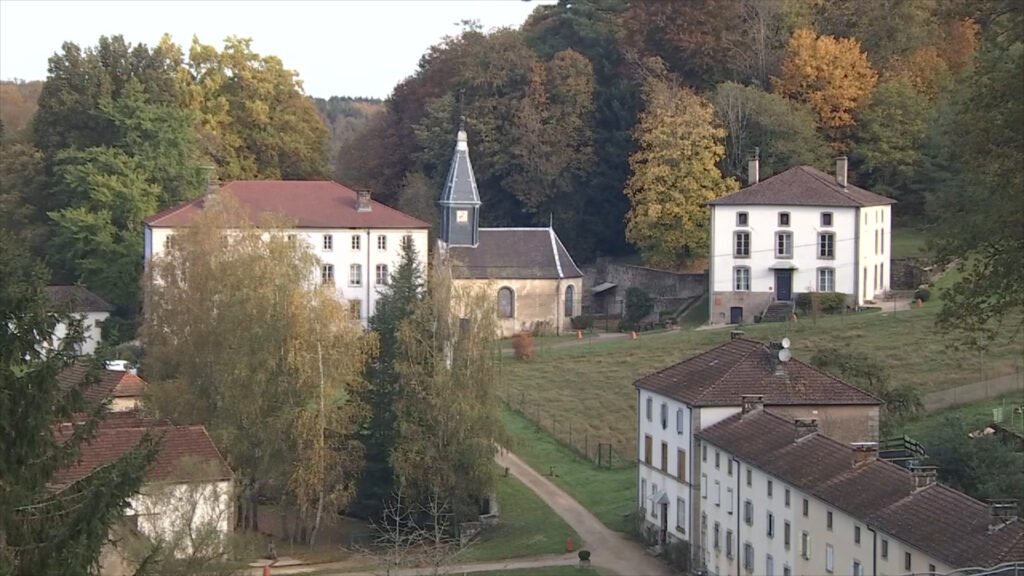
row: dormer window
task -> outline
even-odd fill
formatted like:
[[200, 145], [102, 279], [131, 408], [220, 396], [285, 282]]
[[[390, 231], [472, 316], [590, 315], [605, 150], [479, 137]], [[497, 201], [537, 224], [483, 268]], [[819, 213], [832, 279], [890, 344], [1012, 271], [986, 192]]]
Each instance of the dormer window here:
[[778, 212], [778, 225], [781, 226], [786, 227], [790, 226], [790, 213], [786, 212]]
[[748, 227], [748, 212], [737, 212], [737, 226], [742, 227]]
[[833, 227], [833, 212], [821, 212], [821, 227]]

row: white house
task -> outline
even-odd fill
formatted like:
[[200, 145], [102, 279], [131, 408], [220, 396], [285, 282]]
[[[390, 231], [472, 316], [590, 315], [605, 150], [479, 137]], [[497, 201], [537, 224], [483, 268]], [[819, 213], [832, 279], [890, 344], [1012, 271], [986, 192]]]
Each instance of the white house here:
[[[79, 347], [78, 352], [83, 355], [89, 355], [95, 352], [96, 347], [102, 340], [102, 324], [109, 316], [114, 307], [94, 293], [81, 286], [61, 285], [53, 285], [45, 288], [51, 307], [62, 312], [67, 312], [82, 322], [83, 340]], [[58, 346], [67, 333], [68, 326], [62, 322], [55, 328], [53, 345]]]
[[[313, 271], [323, 283], [335, 285], [339, 296], [353, 303], [365, 323], [374, 312], [379, 288], [388, 283], [391, 271], [400, 263], [400, 249], [403, 238], [411, 238], [424, 269], [427, 261], [429, 224], [371, 199], [369, 190], [354, 190], [332, 181], [235, 181], [222, 185], [215, 193], [230, 196], [250, 215], [253, 222], [270, 215], [276, 215], [295, 223], [294, 227], [283, 231], [308, 243], [320, 261], [319, 270]], [[203, 196], [145, 219], [145, 263], [160, 255], [175, 232], [188, 226], [202, 209], [208, 196]]]
[[[710, 574], [777, 576], [947, 574], [963, 568], [990, 568], [1007, 563], [1024, 561], [1024, 526], [1015, 520], [1016, 509], [983, 503], [936, 482], [934, 468], [908, 469], [877, 458], [877, 444], [846, 444], [819, 433], [813, 420], [796, 421], [778, 415], [753, 402], [742, 411], [698, 433], [702, 454], [707, 453], [707, 477], [711, 488], [700, 495], [702, 504], [694, 562]], [[710, 466], [712, 460], [721, 461], [721, 466]]]
[[717, 500], [725, 497], [732, 488], [725, 481], [714, 482], [709, 475], [730, 466], [722, 457], [698, 452], [697, 432], [741, 412], [745, 403], [759, 402], [793, 418], [817, 418], [831, 433], [849, 442], [877, 440], [880, 399], [794, 359], [778, 361], [781, 346], [736, 337], [720, 346], [637, 380], [638, 408], [638, 507], [644, 511], [646, 524], [654, 542], [687, 541], [694, 545], [703, 503], [710, 493]]
[[890, 288], [891, 206], [895, 201], [847, 183], [847, 159], [841, 156], [836, 162], [836, 173], [833, 177], [809, 166], [797, 166], [761, 182], [758, 178], [758, 160], [750, 160], [750, 186], [710, 202], [711, 231], [709, 269], [711, 292], [710, 323], [715, 324], [751, 322], [774, 302], [791, 302], [798, 293], [835, 292], [847, 294], [847, 305], [866, 305]]

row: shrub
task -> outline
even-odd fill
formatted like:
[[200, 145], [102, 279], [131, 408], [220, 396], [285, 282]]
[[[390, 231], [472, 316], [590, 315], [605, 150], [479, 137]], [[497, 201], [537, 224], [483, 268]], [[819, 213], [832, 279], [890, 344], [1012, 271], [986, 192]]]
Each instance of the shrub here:
[[551, 322], [547, 321], [538, 321], [533, 323], [531, 330], [532, 335], [536, 337], [548, 336], [554, 334], [554, 330]]
[[846, 294], [835, 292], [813, 292], [811, 293], [803, 293], [797, 294], [795, 302], [798, 309], [806, 313], [811, 312], [816, 300], [820, 312], [826, 314], [838, 314], [844, 312], [846, 305]]
[[619, 321], [617, 327], [617, 332], [626, 332], [634, 330], [637, 325], [633, 322], [624, 318]]
[[626, 304], [625, 317], [634, 325], [652, 312], [654, 305], [653, 300], [649, 294], [641, 288], [635, 287], [630, 287], [626, 292], [625, 306]]
[[513, 336], [513, 342], [515, 357], [519, 360], [530, 360], [533, 356], [533, 335], [528, 332], [523, 332]]
[[591, 552], [585, 549], [581, 549], [578, 553], [579, 560], [582, 562], [587, 562], [590, 560]]
[[922, 302], [926, 302], [930, 299], [931, 292], [928, 287], [922, 287], [917, 289], [914, 293], [914, 299], [916, 300], [920, 299]]
[[570, 318], [571, 325], [574, 330], [590, 330], [593, 326], [595, 320], [593, 316], [587, 315], [581, 315]]

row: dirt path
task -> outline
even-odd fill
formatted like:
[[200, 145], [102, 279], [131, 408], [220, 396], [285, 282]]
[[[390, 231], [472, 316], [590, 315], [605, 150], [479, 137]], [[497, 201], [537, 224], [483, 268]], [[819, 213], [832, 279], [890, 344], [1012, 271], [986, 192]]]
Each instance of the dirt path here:
[[[565, 554], [561, 555], [548, 555], [507, 560], [450, 565], [440, 569], [438, 573], [456, 575], [472, 573], [572, 565], [578, 564], [578, 557], [574, 554]], [[359, 571], [359, 567], [347, 561], [334, 563], [271, 567], [272, 576], [301, 574], [313, 572], [319, 575], [358, 576], [376, 576], [384, 571], [367, 570]], [[432, 569], [416, 568], [390, 570], [389, 576], [417, 576], [433, 574]], [[252, 576], [263, 576], [262, 568], [254, 568], [247, 573]]]
[[577, 532], [583, 540], [585, 548], [592, 552], [591, 560], [593, 565], [609, 573], [624, 576], [667, 576], [672, 573], [667, 566], [645, 552], [642, 546], [607, 528], [592, 514], [565, 492], [533, 469], [512, 453], [502, 450], [496, 457], [498, 464], [509, 468], [510, 473], [526, 485]]

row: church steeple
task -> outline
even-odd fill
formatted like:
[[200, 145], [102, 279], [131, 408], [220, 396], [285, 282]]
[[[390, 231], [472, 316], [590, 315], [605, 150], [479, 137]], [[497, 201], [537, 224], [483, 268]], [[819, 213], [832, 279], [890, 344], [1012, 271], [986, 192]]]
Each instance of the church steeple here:
[[481, 204], [469, 155], [468, 138], [462, 123], [458, 132], [457, 141], [442, 195], [439, 202], [442, 210], [441, 239], [447, 246], [477, 246], [479, 239], [479, 209]]

